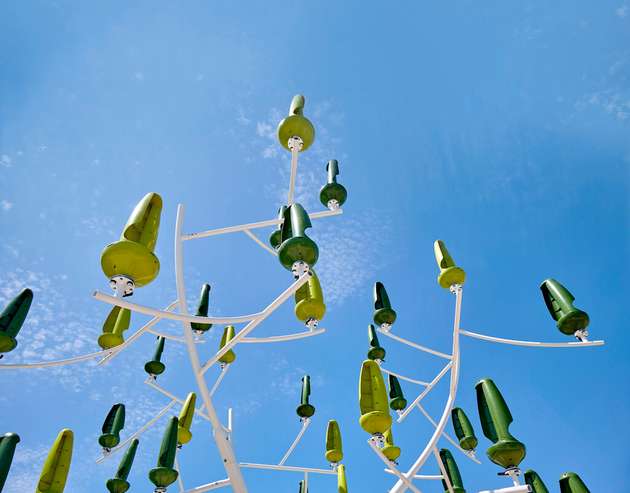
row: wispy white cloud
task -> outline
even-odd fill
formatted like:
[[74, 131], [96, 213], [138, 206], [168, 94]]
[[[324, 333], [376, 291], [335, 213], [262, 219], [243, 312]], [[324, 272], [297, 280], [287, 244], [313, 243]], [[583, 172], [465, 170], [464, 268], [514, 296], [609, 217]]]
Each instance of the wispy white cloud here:
[[3, 154], [0, 158], [0, 165], [4, 167], [8, 168], [12, 166], [12, 160], [10, 156], [6, 154]]
[[6, 212], [10, 211], [13, 207], [14, 204], [11, 202], [5, 199], [4, 199], [0, 201], [0, 208], [5, 212]]
[[616, 9], [615, 13], [617, 17], [624, 19], [628, 16], [628, 12], [629, 8], [627, 4], [625, 4]]

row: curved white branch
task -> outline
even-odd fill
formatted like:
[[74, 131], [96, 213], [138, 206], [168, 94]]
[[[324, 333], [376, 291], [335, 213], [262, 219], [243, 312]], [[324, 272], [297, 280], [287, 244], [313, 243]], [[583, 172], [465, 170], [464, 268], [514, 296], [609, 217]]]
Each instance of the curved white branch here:
[[418, 344], [398, 336], [394, 334], [389, 331], [385, 331], [379, 328], [378, 331], [382, 334], [404, 344], [419, 350], [448, 360], [452, 359], [451, 355], [446, 354], [432, 349]]
[[209, 393], [211, 397], [213, 396], [228, 371], [230, 367], [230, 365], [225, 365], [221, 370], [221, 371], [214, 384]]
[[285, 454], [282, 458], [278, 464], [280, 466], [284, 465], [284, 464], [291, 454], [301, 439], [311, 422], [310, 418], [306, 418], [302, 423], [302, 426], [296, 437]]
[[[455, 401], [459, 379], [460, 354], [459, 347], [459, 338], [461, 311], [462, 291], [461, 286], [455, 286], [454, 291], [456, 295], [452, 351], [453, 357], [451, 362], [452, 366], [448, 398], [439, 421], [429, 441], [420, 455], [408, 471], [404, 476], [408, 478], [415, 476], [426, 461], [429, 455], [436, 445], [445, 428]], [[390, 493], [405, 493], [407, 486], [404, 481], [399, 480], [390, 491]]]
[[249, 230], [247, 229], [243, 230], [243, 232], [260, 246], [267, 251], [273, 255], [276, 256], [278, 255], [276, 251], [272, 248], [268, 246]]
[[[183, 406], [185, 402], [184, 400], [176, 396], [160, 386], [156, 384], [154, 380], [150, 376], [144, 383], [148, 385], [153, 388], [167, 397]], [[210, 422], [210, 418], [203, 412], [203, 405], [195, 409], [195, 413], [204, 419]]]
[[385, 373], [396, 377], [402, 380], [404, 380], [414, 384], [426, 387], [428, 387], [431, 383], [413, 379], [400, 374], [396, 373], [385, 368], [381, 365], [381, 370]]
[[202, 317], [179, 313], [174, 313], [156, 309], [142, 305], [130, 302], [122, 298], [95, 291], [92, 296], [98, 300], [106, 303], [128, 309], [132, 311], [161, 318], [183, 322], [207, 324], [233, 324], [247, 322], [255, 319], [261, 316], [263, 312], [252, 314], [239, 316], [225, 317]]
[[[181, 235], [183, 241], [218, 235], [254, 229], [280, 225], [283, 220], [276, 218], [275, 219], [222, 228], [195, 233]], [[343, 209], [332, 210], [327, 210], [308, 214], [311, 219], [317, 219], [326, 217], [339, 215], [343, 213]]]
[[443, 368], [429, 384], [422, 393], [419, 394], [409, 406], [402, 412], [397, 420], [399, 423], [403, 421], [413, 409], [433, 388], [441, 379], [453, 366], [453, 362], [451, 361]]
[[269, 470], [274, 470], [292, 472], [310, 473], [330, 475], [337, 475], [337, 472], [331, 469], [322, 469], [306, 467], [294, 466], [278, 465], [251, 463], [240, 463], [240, 466], [244, 468], [260, 469]]
[[513, 345], [517, 346], [534, 347], [557, 348], [567, 348], [601, 346], [606, 343], [602, 340], [578, 342], [580, 341], [570, 342], [546, 342], [526, 341], [501, 338], [485, 335], [464, 330], [461, 330], [460, 333], [466, 336], [490, 342]]
[[203, 493], [212, 490], [224, 487], [230, 485], [230, 480], [228, 479], [221, 480], [206, 484], [186, 491], [185, 493]]
[[318, 329], [300, 332], [292, 334], [274, 336], [264, 337], [256, 338], [258, 337], [245, 337], [239, 342], [244, 343], [271, 343], [282, 342], [301, 339], [319, 335], [325, 332], [326, 329]]

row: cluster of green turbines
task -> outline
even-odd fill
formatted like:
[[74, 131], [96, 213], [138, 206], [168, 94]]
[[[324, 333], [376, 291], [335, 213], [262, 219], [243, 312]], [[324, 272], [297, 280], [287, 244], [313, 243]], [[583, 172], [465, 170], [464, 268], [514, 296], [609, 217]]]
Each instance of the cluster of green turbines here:
[[[362, 362], [359, 383], [359, 405], [361, 414], [359, 422], [362, 428], [381, 444], [381, 452], [391, 461], [395, 463], [402, 451], [393, 443], [391, 411], [399, 412], [408, 407], [398, 377], [389, 374], [389, 397], [380, 366], [387, 352], [380, 344], [374, 325], [370, 324], [368, 328], [368, 345], [367, 359]], [[509, 409], [500, 391], [491, 379], [487, 378], [475, 384], [479, 416], [484, 435], [493, 443], [487, 450], [488, 459], [504, 468], [506, 475], [519, 472], [518, 467], [526, 454], [525, 445], [510, 434], [509, 426], [513, 419]], [[573, 306], [574, 297], [562, 284], [552, 279], [546, 279], [540, 286], [544, 301], [559, 330], [566, 335], [574, 335], [579, 338], [585, 335], [589, 320], [587, 313]], [[444, 288], [463, 284], [466, 278], [465, 271], [455, 264], [443, 241], [437, 240], [434, 244], [434, 250], [439, 269], [438, 284]], [[387, 330], [397, 319], [384, 285], [377, 281], [374, 286], [374, 306], [373, 323]], [[471, 423], [462, 408], [453, 408], [451, 414], [452, 423], [461, 448], [473, 453], [478, 443]], [[452, 453], [447, 449], [441, 449], [439, 453], [454, 493], [465, 493], [462, 478]], [[576, 473], [568, 472], [562, 475], [559, 481], [561, 493], [589, 493], [588, 489]], [[549, 493], [539, 475], [533, 470], [527, 470], [524, 477], [532, 493]], [[447, 484], [443, 479], [444, 492], [449, 492]]]
[[[159, 275], [160, 263], [154, 252], [157, 241], [163, 203], [159, 193], [148, 193], [134, 208], [118, 240], [106, 246], [101, 255], [101, 268], [120, 298], [132, 295], [135, 289], [151, 283]], [[308, 273], [308, 279], [295, 293], [295, 317], [312, 330], [327, 312], [322, 289], [314, 268], [319, 257], [318, 245], [305, 233], [312, 225], [308, 214], [302, 205], [293, 201], [291, 194], [288, 203], [278, 210], [279, 226], [268, 239], [282, 266], [291, 272], [296, 279]], [[376, 440], [383, 455], [395, 464], [402, 451], [393, 441], [391, 411], [400, 412], [408, 406], [398, 377], [389, 374], [387, 387], [379, 364], [387, 353], [378, 340], [376, 327], [370, 323], [368, 330], [369, 350], [360, 370], [359, 387], [360, 426]], [[501, 393], [491, 379], [483, 379], [475, 385], [482, 432], [492, 443], [487, 452], [488, 459], [502, 467], [508, 475], [515, 471], [525, 457], [525, 446], [508, 432], [513, 417]], [[163, 492], [179, 478], [175, 462], [177, 450], [192, 440], [191, 427], [196, 405], [196, 394], [190, 391], [178, 416], [171, 416], [165, 428], [156, 466], [147, 473], [157, 492]], [[546, 279], [540, 287], [545, 303], [560, 332], [585, 340], [589, 321], [588, 314], [573, 305], [574, 297], [563, 285], [552, 279]], [[58, 435], [43, 466], [36, 493], [63, 493], [70, 468], [74, 438], [72, 430], [64, 429]], [[287, 150], [302, 152], [310, 147], [315, 137], [314, 125], [303, 115], [304, 96], [293, 97], [288, 115], [278, 126], [278, 138]], [[33, 300], [33, 292], [26, 287], [0, 313], [0, 357], [16, 348], [18, 334], [26, 319]], [[98, 343], [103, 350], [108, 351], [125, 344], [124, 334], [131, 324], [131, 310], [114, 305], [106, 319]], [[334, 419], [327, 425], [325, 458], [337, 473], [339, 493], [348, 493], [340, 427]], [[443, 242], [439, 239], [433, 246], [439, 268], [438, 283], [444, 288], [465, 284], [466, 273], [454, 261]], [[107, 413], [98, 442], [106, 454], [120, 445], [120, 435], [125, 423], [125, 405], [117, 402]], [[326, 164], [327, 181], [320, 191], [320, 202], [330, 210], [337, 210], [347, 200], [347, 191], [337, 180], [340, 165], [335, 159]], [[139, 444], [138, 438], [132, 437], [113, 478], [106, 481], [109, 493], [125, 493], [130, 487], [128, 479]], [[374, 287], [373, 323], [387, 331], [397, 320], [384, 284], [377, 282]], [[479, 444], [472, 425], [462, 408], [453, 408], [451, 418], [461, 449], [472, 451]], [[15, 432], [0, 437], [0, 492], [5, 484], [19, 437]], [[454, 493], [466, 493], [455, 458], [447, 448], [438, 452]], [[153, 378], [164, 373], [166, 366], [162, 360], [166, 339], [158, 335], [154, 352], [143, 368]], [[310, 379], [307, 374], [302, 380], [301, 399], [296, 411], [301, 420], [310, 419], [316, 411], [310, 401]], [[560, 493], [588, 493], [588, 489], [576, 473], [564, 473], [560, 479]], [[523, 477], [533, 493], [549, 492], [536, 471], [528, 470]], [[195, 316], [208, 317], [210, 284], [203, 284]], [[224, 348], [235, 336], [234, 326], [228, 325], [223, 328], [219, 349]], [[211, 323], [192, 323], [191, 327], [198, 338], [213, 327]], [[234, 363], [236, 355], [231, 348], [217, 360], [223, 366]], [[301, 493], [307, 493], [307, 486], [303, 480], [299, 485]], [[445, 478], [442, 482], [446, 492], [449, 488]]]

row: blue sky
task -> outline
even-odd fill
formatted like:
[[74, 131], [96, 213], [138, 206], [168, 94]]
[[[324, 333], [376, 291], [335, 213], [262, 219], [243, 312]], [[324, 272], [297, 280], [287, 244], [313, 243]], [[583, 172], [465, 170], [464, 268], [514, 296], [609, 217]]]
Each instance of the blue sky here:
[[[349, 197], [343, 216], [313, 223], [312, 234], [322, 250], [318, 268], [328, 306], [322, 337], [268, 347], [237, 347], [237, 359], [215, 401], [220, 415], [235, 408], [235, 450], [242, 462], [278, 462], [300, 427], [295, 413], [302, 374], [312, 375], [315, 421], [289, 464], [322, 467], [325, 423], [335, 417], [342, 427], [350, 491], [385, 491], [393, 482], [364, 442], [367, 437], [358, 425], [357, 377], [366, 350], [373, 281], [384, 281], [398, 315], [397, 334], [444, 351], [449, 349], [453, 299], [437, 285], [431, 242], [441, 237], [467, 272], [461, 327], [498, 336], [549, 341], [564, 340], [545, 310], [537, 285], [548, 276], [564, 282], [591, 317], [591, 336], [607, 340], [605, 348], [569, 350], [520, 349], [464, 339], [458, 404], [468, 410], [480, 440], [479, 456], [490, 444], [482, 435], [475, 410], [474, 383], [485, 375], [496, 379], [515, 417], [511, 430], [529, 449], [522, 466], [535, 468], [553, 491], [562, 472], [576, 469], [594, 492], [624, 491], [627, 482], [620, 472], [628, 469], [628, 333], [627, 328], [628, 184], [630, 160], [630, 6], [626, 0], [591, 2], [409, 2], [379, 7], [357, 2], [274, 2], [239, 4], [228, 2], [80, 2], [62, 1], [3, 2], [0, 6], [0, 200], [0, 298], [3, 303], [23, 286], [34, 288], [36, 300], [16, 349], [3, 363], [55, 359], [93, 351], [108, 307], [90, 298], [93, 289], [108, 290], [99, 262], [100, 249], [117, 237], [133, 205], [148, 191], [158, 191], [165, 201], [157, 253], [163, 265], [158, 280], [135, 293], [135, 302], [162, 308], [175, 298], [172, 244], [176, 205], [186, 204], [186, 232], [272, 218], [286, 195], [289, 159], [273, 132], [295, 92], [307, 95], [306, 113], [317, 128], [316, 143], [300, 160], [297, 197], [310, 210], [321, 210], [317, 197], [327, 159], [338, 158]], [[128, 434], [169, 402], [143, 384], [143, 364], [152, 352], [153, 338], [145, 337], [105, 368], [84, 364], [66, 368], [1, 374], [3, 429], [22, 435], [6, 492], [31, 491], [48, 448], [61, 427], [73, 428], [77, 442], [67, 492], [101, 491], [116, 469], [117, 457], [97, 466], [99, 428], [112, 403], [126, 402]], [[194, 300], [203, 281], [211, 283], [213, 314], [258, 311], [287, 286], [291, 278], [275, 259], [241, 234], [186, 243], [186, 274], [189, 299]], [[186, 488], [226, 477], [204, 422], [195, 422], [192, 442], [179, 454]], [[390, 368], [420, 379], [431, 379], [441, 363], [384, 340]], [[393, 431], [402, 449], [401, 467], [406, 470], [428, 438], [431, 430], [418, 412]], [[167, 372], [158, 382], [182, 396], [195, 387], [183, 348], [166, 344]], [[151, 491], [146, 472], [155, 464], [162, 426], [143, 435], [131, 478], [134, 491]], [[480, 467], [455, 454], [468, 491], [507, 486], [487, 459]], [[300, 478], [290, 473], [245, 472], [251, 492], [295, 491]], [[255, 332], [258, 336], [286, 333], [300, 328], [288, 303]], [[446, 397], [443, 385], [425, 402], [436, 417]], [[311, 492], [335, 490], [332, 478], [313, 478]], [[218, 342], [215, 329], [201, 353], [210, 355]], [[177, 333], [181, 325], [162, 323], [161, 330]], [[427, 484], [423, 492], [440, 492], [438, 484]], [[418, 390], [402, 384], [409, 399]], [[134, 316], [134, 328], [146, 319]]]

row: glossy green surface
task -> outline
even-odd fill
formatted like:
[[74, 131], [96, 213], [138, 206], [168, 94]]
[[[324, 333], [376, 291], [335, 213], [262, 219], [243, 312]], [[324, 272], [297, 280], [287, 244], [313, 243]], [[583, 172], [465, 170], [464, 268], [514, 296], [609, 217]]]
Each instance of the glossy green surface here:
[[302, 152], [308, 149], [313, 143], [315, 136], [315, 130], [311, 122], [303, 116], [303, 111], [305, 103], [305, 98], [301, 95], [295, 95], [292, 100], [289, 112], [289, 116], [282, 120], [278, 126], [277, 133], [279, 141], [284, 148], [289, 150], [288, 141], [291, 137], [296, 136], [301, 138], [303, 142]]
[[305, 322], [311, 319], [322, 320], [325, 314], [326, 308], [324, 301], [323, 294], [319, 280], [315, 272], [311, 269], [311, 275], [308, 281], [299, 288], [295, 294], [295, 314], [298, 320]]
[[392, 325], [396, 319], [396, 313], [392, 308], [387, 292], [384, 286], [381, 282], [376, 282], [374, 285], [373, 295], [374, 301], [374, 310], [373, 317], [374, 323], [379, 326], [385, 323]]
[[162, 440], [156, 468], [152, 469], [149, 473], [149, 480], [157, 487], [166, 487], [175, 482], [178, 476], [178, 472], [174, 468], [174, 463], [177, 450], [178, 417], [171, 417], [165, 430]]
[[311, 391], [310, 382], [310, 378], [309, 374], [302, 377], [301, 395], [300, 404], [296, 409], [298, 416], [302, 418], [309, 418], [315, 414], [315, 408], [309, 402], [309, 398]]
[[101, 266], [103, 271], [108, 278], [119, 275], [123, 275], [132, 279], [137, 287], [145, 286], [157, 277], [160, 266], [159, 261], [153, 253], [157, 240], [162, 206], [162, 199], [157, 193], [148, 193], [137, 205], [132, 212], [126, 224], [119, 241], [107, 245], [101, 255]]
[[118, 445], [120, 441], [120, 431], [124, 428], [125, 420], [125, 408], [124, 404], [119, 403], [112, 406], [106, 417], [102, 427], [102, 434], [99, 438], [99, 443], [102, 447], [110, 449]]
[[590, 493], [590, 491], [582, 480], [577, 473], [571, 472], [565, 472], [561, 477], [559, 481], [560, 493]]
[[[447, 476], [451, 484], [454, 493], [466, 493], [458, 466], [451, 452], [447, 449], [441, 449], [439, 452], [440, 458], [446, 470]], [[446, 481], [442, 480], [442, 485], [445, 492], [448, 493], [448, 486]]]
[[269, 242], [273, 249], [277, 249], [280, 245], [282, 241], [282, 230], [284, 218], [284, 214], [287, 208], [285, 205], [284, 205], [279, 208], [278, 215], [278, 219], [282, 220], [278, 225], [277, 229], [272, 232], [269, 238]]
[[550, 493], [540, 477], [534, 470], [528, 469], [524, 474], [524, 480], [525, 484], [529, 485], [533, 493]]
[[440, 274], [438, 276], [438, 282], [441, 287], [447, 289], [456, 284], [463, 285], [465, 281], [465, 274], [464, 270], [456, 266], [445, 245], [442, 240], [436, 240], [434, 243], [434, 254], [440, 270]]
[[292, 265], [298, 261], [302, 261], [312, 267], [316, 264], [319, 255], [319, 251], [315, 242], [306, 235], [305, 230], [311, 227], [311, 222], [309, 216], [300, 204], [296, 203], [285, 209], [281, 238], [282, 242], [278, 249], [278, 257], [280, 262], [286, 269], [291, 270]]
[[380, 368], [376, 362], [370, 359], [363, 361], [359, 378], [359, 406], [361, 415], [359, 421], [362, 428], [368, 433], [372, 435], [377, 434], [383, 434], [391, 427], [392, 421], [389, 411], [386, 388]]
[[[209, 296], [211, 288], [208, 283], [202, 285], [202, 286], [195, 316], [208, 317], [209, 301]], [[192, 322], [191, 326], [194, 331], [200, 332], [204, 332], [208, 330], [212, 327], [212, 324], [207, 324]]]
[[335, 463], [339, 463], [343, 458], [342, 439], [338, 423], [334, 420], [329, 420], [328, 422], [326, 434], [326, 448], [325, 457], [328, 462]]
[[389, 393], [390, 401], [389, 405], [392, 410], [399, 411], [405, 409], [407, 405], [407, 401], [404, 397], [403, 392], [397, 377], [388, 374], [389, 384]]
[[30, 309], [33, 298], [33, 293], [31, 289], [25, 288], [9, 302], [0, 314], [0, 353], [6, 353], [12, 351], [17, 345], [17, 341], [16, 337], [22, 327]]
[[451, 412], [451, 417], [455, 433], [459, 441], [460, 447], [465, 450], [472, 451], [477, 447], [478, 441], [475, 435], [473, 427], [463, 409], [459, 408], [453, 408]]
[[127, 480], [129, 474], [135, 457], [139, 442], [138, 439], [133, 439], [130, 445], [123, 456], [120, 463], [115, 477], [110, 479], [106, 483], [106, 487], [110, 493], [125, 493], [131, 487]]
[[587, 328], [589, 324], [589, 317], [587, 313], [573, 306], [574, 296], [560, 283], [553, 279], [546, 279], [540, 287], [544, 300], [550, 314], [557, 324], [558, 329], [563, 333], [567, 335], [572, 335], [578, 330], [583, 330]]
[[395, 462], [399, 458], [401, 454], [401, 449], [394, 444], [393, 433], [390, 427], [384, 434], [384, 446], [381, 450], [384, 455], [391, 461]]
[[337, 473], [338, 493], [348, 493], [347, 481], [346, 476], [345, 467], [343, 464], [339, 464], [337, 469]]
[[156, 342], [156, 348], [152, 360], [145, 363], [144, 368], [147, 373], [154, 376], [162, 374], [165, 370], [165, 364], [161, 362], [161, 359], [163, 352], [165, 344], [165, 338], [161, 336], [158, 336]]
[[490, 379], [483, 379], [475, 385], [479, 415], [484, 435], [494, 443], [487, 451], [487, 455], [491, 461], [505, 468], [517, 467], [526, 455], [525, 445], [512, 436], [509, 431], [509, 426], [513, 419], [509, 409], [503, 397], [494, 382]]
[[327, 172], [327, 184], [322, 187], [320, 191], [320, 202], [327, 208], [329, 200], [336, 200], [341, 207], [346, 202], [347, 196], [347, 191], [344, 186], [338, 183], [336, 178], [339, 173], [339, 169], [337, 160], [330, 160], [327, 164], [326, 168]]
[[35, 493], [63, 493], [66, 483], [71, 463], [73, 446], [73, 432], [68, 429], [63, 429], [57, 437], [50, 450], [43, 467], [36, 489]]
[[186, 399], [179, 415], [178, 432], [178, 443], [180, 446], [190, 442], [192, 435], [190, 428], [191, 427], [194, 415], [196, 403], [196, 395], [194, 392], [190, 392]]
[[373, 325], [369, 323], [368, 328], [368, 335], [369, 347], [367, 355], [367, 358], [371, 360], [377, 360], [384, 361], [386, 353], [385, 349], [381, 346], [378, 338], [377, 333]]
[[0, 492], [1, 492], [7, 479], [13, 458], [17, 444], [20, 442], [20, 436], [14, 433], [7, 433], [0, 437]]
[[[219, 349], [222, 349], [227, 343], [233, 339], [235, 335], [235, 331], [234, 327], [230, 325], [225, 327], [222, 336], [220, 343]], [[223, 355], [219, 358], [218, 362], [225, 364], [230, 364], [234, 362], [236, 358], [236, 355], [233, 350], [230, 349]]]
[[114, 306], [105, 321], [103, 327], [103, 334], [98, 339], [98, 343], [101, 348], [106, 350], [116, 347], [124, 342], [124, 333], [129, 327], [131, 314], [130, 310], [116, 306]]

